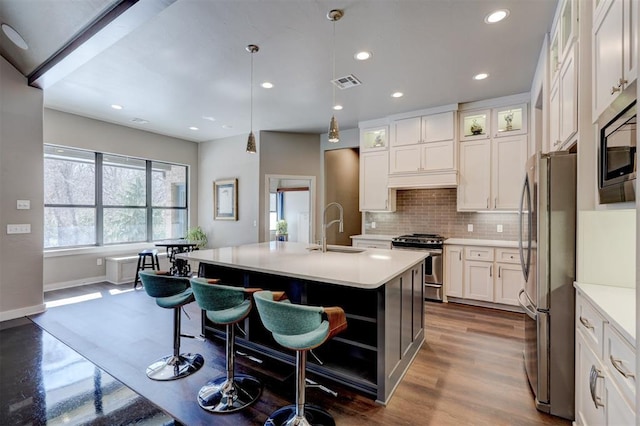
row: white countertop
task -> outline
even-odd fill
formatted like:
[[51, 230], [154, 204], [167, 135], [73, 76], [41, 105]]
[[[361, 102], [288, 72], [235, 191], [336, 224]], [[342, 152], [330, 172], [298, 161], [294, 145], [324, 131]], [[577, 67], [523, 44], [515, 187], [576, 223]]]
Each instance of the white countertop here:
[[444, 241], [444, 244], [449, 245], [471, 245], [476, 246], [495, 247], [514, 248], [518, 248], [518, 241], [508, 240], [489, 240], [477, 239], [455, 238], [449, 238]]
[[580, 290], [584, 296], [604, 314], [606, 319], [616, 327], [633, 346], [635, 346], [636, 328], [636, 289], [603, 285], [581, 283], [575, 282], [574, 284], [575, 288]]
[[362, 234], [358, 235], [353, 235], [349, 237], [353, 239], [375, 240], [379, 240], [390, 241], [394, 238], [398, 236], [397, 235], [393, 235], [373, 234]]
[[[416, 264], [424, 260], [428, 253], [421, 251], [392, 250], [368, 248], [356, 253], [323, 252], [316, 250], [309, 250], [310, 245], [303, 243], [273, 241], [269, 242], [214, 249], [200, 250], [176, 255], [180, 258], [250, 271], [260, 272], [367, 289], [376, 289]], [[350, 246], [328, 246], [349, 250], [355, 250]]]

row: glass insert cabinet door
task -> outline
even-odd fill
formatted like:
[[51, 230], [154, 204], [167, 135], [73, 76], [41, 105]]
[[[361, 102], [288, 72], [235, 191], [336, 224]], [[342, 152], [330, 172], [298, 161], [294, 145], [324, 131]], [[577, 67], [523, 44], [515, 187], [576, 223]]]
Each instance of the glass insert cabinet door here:
[[482, 111], [464, 112], [460, 114], [461, 131], [460, 132], [462, 141], [463, 140], [485, 139], [490, 137], [490, 110], [480, 110]]
[[507, 107], [494, 109], [494, 120], [493, 127], [495, 131], [494, 137], [509, 136], [526, 133], [527, 131], [527, 111], [526, 104], [520, 104], [522, 105], [509, 106]]
[[360, 133], [361, 138], [360, 143], [361, 149], [368, 150], [382, 150], [387, 149], [388, 145], [388, 126], [381, 126], [381, 127], [362, 129]]

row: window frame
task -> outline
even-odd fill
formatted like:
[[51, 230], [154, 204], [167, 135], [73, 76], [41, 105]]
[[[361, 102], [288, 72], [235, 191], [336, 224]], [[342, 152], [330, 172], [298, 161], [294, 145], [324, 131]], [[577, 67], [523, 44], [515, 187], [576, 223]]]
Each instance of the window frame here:
[[[63, 204], [57, 203], [53, 204], [45, 203], [43, 208], [94, 208], [96, 217], [95, 244], [71, 245], [42, 247], [47, 251], [65, 250], [77, 248], [106, 247], [119, 245], [136, 244], [158, 241], [166, 238], [154, 239], [153, 229], [154, 225], [153, 218], [154, 211], [174, 210], [183, 211], [185, 215], [184, 232], [186, 233], [189, 228], [189, 165], [160, 160], [155, 160], [114, 153], [109, 153], [59, 145], [44, 143], [45, 147], [59, 148], [74, 151], [81, 151], [93, 153], [95, 167], [94, 204]], [[113, 205], [104, 205], [103, 198], [103, 168], [105, 155], [109, 156], [135, 159], [145, 162], [145, 206]], [[116, 208], [145, 209], [146, 218], [146, 238], [142, 241], [125, 241], [108, 243], [104, 243], [104, 215], [105, 209], [113, 209]], [[170, 166], [183, 167], [185, 171], [184, 194], [184, 205], [178, 206], [157, 206], [153, 204], [153, 163], [161, 163]], [[175, 235], [168, 238], [180, 238]], [[47, 155], [45, 151], [44, 155], [45, 159]]]

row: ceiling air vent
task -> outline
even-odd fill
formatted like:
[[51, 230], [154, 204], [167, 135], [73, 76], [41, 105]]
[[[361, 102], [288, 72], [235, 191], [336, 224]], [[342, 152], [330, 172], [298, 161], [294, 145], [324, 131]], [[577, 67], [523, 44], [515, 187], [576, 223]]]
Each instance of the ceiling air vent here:
[[336, 85], [339, 89], [346, 89], [358, 86], [362, 84], [360, 80], [352, 74], [332, 80], [332, 83]]

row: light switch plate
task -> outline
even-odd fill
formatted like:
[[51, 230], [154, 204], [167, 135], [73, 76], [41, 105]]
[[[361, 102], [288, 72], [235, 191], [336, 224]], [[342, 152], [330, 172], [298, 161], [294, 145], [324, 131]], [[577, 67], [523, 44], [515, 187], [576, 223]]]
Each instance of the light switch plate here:
[[17, 209], [23, 209], [27, 210], [30, 209], [30, 200], [17, 200]]
[[473, 232], [473, 224], [468, 224], [467, 228], [468, 232]]
[[502, 224], [498, 224], [497, 227], [497, 231], [498, 233], [502, 233], [503, 231], [503, 226]]
[[30, 224], [8, 224], [7, 227], [7, 234], [26, 234], [31, 233], [31, 229]]

